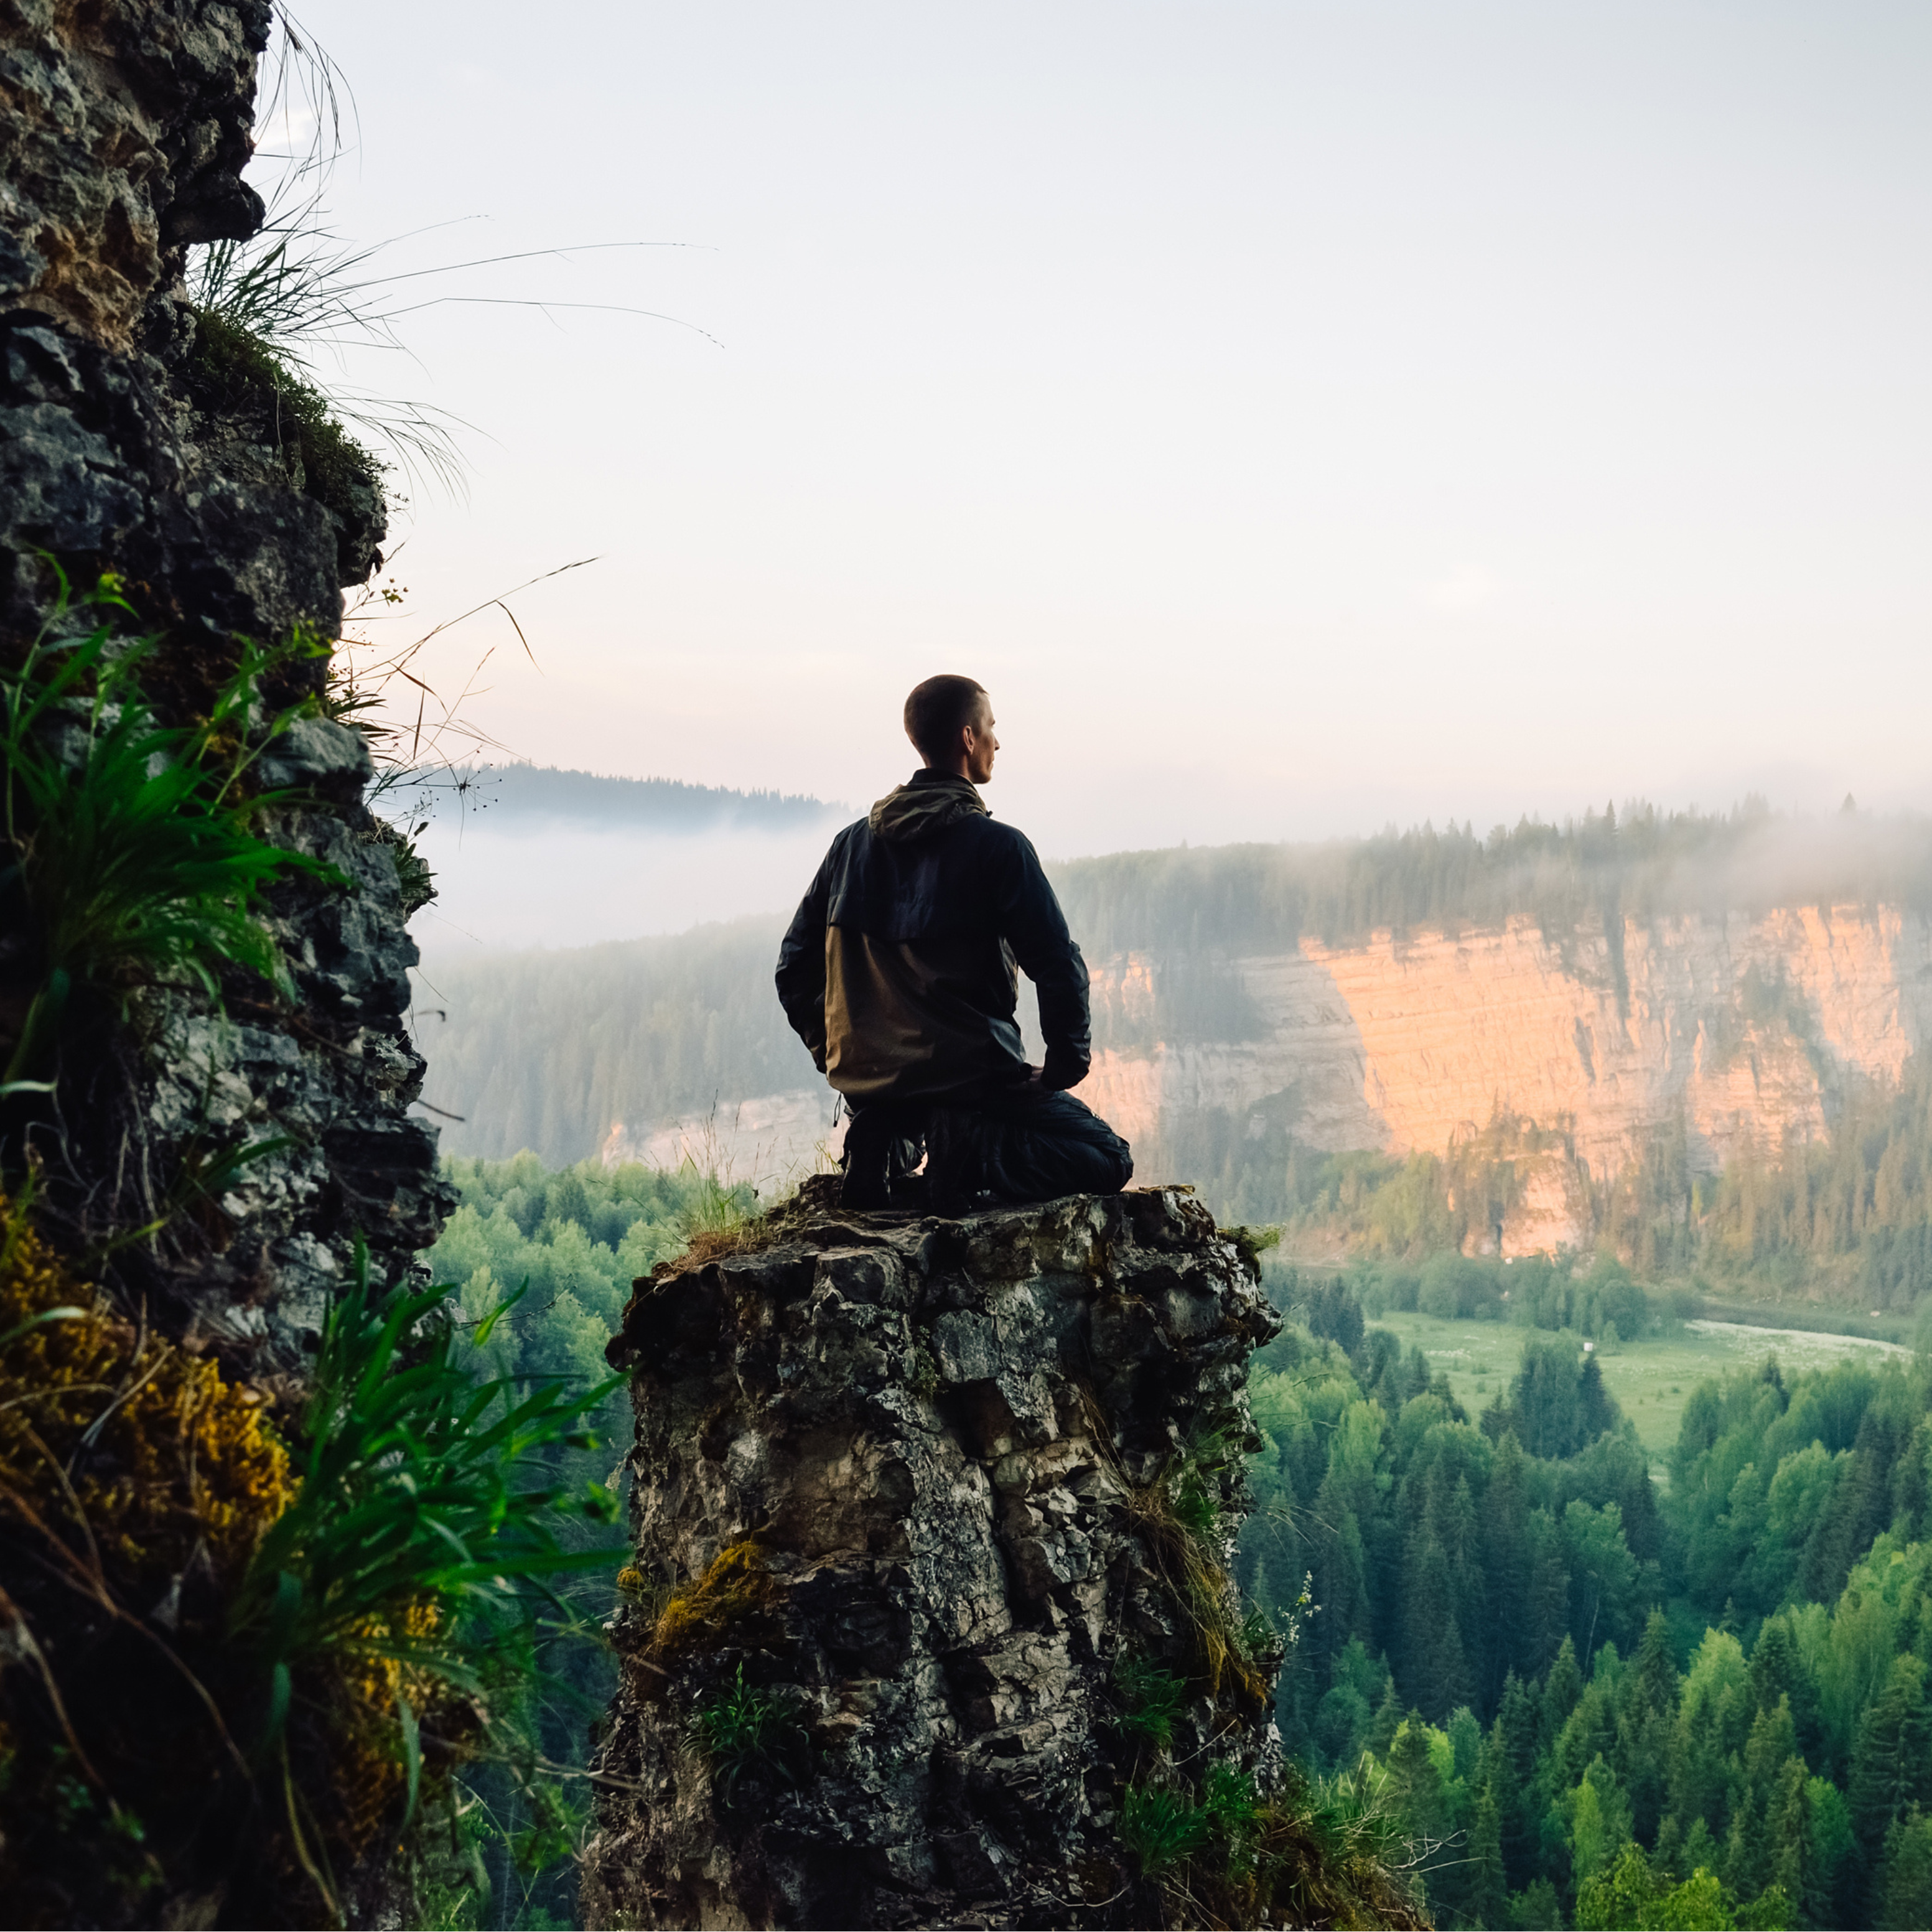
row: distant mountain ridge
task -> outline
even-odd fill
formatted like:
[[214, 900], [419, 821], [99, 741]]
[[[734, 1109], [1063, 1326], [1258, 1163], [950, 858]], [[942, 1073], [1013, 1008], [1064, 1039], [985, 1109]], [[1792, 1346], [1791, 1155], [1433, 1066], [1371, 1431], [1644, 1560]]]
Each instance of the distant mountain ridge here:
[[736, 830], [791, 831], [850, 817], [850, 807], [806, 795], [705, 786], [663, 778], [610, 776], [575, 770], [516, 763], [500, 766], [466, 766], [418, 775], [410, 786], [442, 800], [460, 796], [466, 813], [486, 814], [498, 824], [515, 821], [634, 829], [671, 833]]

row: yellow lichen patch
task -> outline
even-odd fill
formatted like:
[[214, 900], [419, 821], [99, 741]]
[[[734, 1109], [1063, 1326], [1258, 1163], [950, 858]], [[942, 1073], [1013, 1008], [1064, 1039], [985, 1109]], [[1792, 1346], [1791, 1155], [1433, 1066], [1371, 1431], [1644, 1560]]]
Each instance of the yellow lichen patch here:
[[224, 1380], [217, 1365], [139, 1333], [74, 1276], [11, 1204], [0, 1196], [0, 1505], [53, 1535], [87, 1537], [115, 1570], [143, 1582], [182, 1574], [200, 1550], [224, 1587], [233, 1585], [266, 1531], [296, 1493], [286, 1451], [268, 1429], [261, 1399], [249, 1388]]
[[672, 1597], [657, 1619], [651, 1647], [660, 1654], [692, 1650], [718, 1642], [731, 1624], [772, 1604], [778, 1594], [778, 1584], [765, 1565], [763, 1552], [748, 1539], [724, 1549], [694, 1586]]
[[443, 1612], [432, 1602], [410, 1604], [393, 1622], [368, 1621], [357, 1628], [347, 1646], [350, 1658], [340, 1693], [348, 1708], [342, 1712], [333, 1780], [339, 1815], [338, 1841], [358, 1857], [370, 1848], [386, 1822], [392, 1824], [402, 1810], [407, 1769], [398, 1748], [398, 1706], [406, 1699], [423, 1727], [449, 1738], [472, 1728], [476, 1714], [440, 1678], [387, 1652], [405, 1652], [434, 1637], [443, 1625]]

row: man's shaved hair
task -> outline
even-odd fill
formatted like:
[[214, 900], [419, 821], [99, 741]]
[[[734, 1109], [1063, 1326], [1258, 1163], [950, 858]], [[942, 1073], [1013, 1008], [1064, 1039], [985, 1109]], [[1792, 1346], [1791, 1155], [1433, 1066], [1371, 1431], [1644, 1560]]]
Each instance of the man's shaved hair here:
[[927, 679], [915, 687], [905, 701], [903, 716], [905, 731], [923, 758], [932, 763], [953, 750], [959, 731], [972, 721], [979, 701], [986, 695], [982, 686], [970, 678], [954, 674], [942, 674]]

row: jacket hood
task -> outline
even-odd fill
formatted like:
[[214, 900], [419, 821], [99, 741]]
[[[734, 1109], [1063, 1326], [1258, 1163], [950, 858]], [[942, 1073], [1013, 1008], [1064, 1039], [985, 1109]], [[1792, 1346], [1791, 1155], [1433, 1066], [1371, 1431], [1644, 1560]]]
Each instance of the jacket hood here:
[[964, 777], [922, 771], [908, 784], [898, 788], [873, 805], [867, 824], [875, 836], [896, 842], [914, 842], [971, 815], [990, 815], [976, 787]]

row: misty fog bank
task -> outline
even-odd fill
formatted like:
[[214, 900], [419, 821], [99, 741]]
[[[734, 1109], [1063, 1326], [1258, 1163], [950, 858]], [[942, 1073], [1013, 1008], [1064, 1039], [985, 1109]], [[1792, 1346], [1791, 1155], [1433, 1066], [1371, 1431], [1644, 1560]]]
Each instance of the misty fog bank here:
[[[1637, 920], [1823, 903], [1932, 907], [1932, 818], [1847, 811], [1792, 818], [1750, 802], [1726, 814], [1663, 812], [1631, 802], [1558, 825], [1528, 818], [1485, 833], [1452, 824], [1332, 842], [1168, 847], [1048, 863], [1077, 937], [1092, 958], [1134, 946], [1166, 949], [1189, 932], [1214, 944], [1291, 944], [1304, 934], [1334, 944], [1376, 930], [1439, 924], [1486, 926], [1525, 914], [1565, 928], [1617, 913]], [[417, 838], [440, 892], [412, 928], [429, 963], [488, 951], [568, 948], [682, 932], [700, 924], [790, 911], [805, 890], [847, 808], [688, 788], [625, 790], [627, 782], [536, 772], [533, 779], [570, 781], [581, 808], [560, 812], [542, 795], [436, 818]]]
[[725, 829], [674, 835], [634, 827], [591, 827], [570, 821], [494, 818], [487, 814], [434, 823], [418, 838], [418, 849], [434, 872], [439, 896], [411, 926], [426, 960], [493, 951], [566, 948], [684, 931], [699, 924], [790, 910], [809, 884], [832, 833], [830, 824], [771, 832]]

